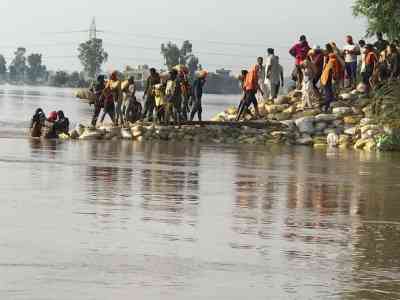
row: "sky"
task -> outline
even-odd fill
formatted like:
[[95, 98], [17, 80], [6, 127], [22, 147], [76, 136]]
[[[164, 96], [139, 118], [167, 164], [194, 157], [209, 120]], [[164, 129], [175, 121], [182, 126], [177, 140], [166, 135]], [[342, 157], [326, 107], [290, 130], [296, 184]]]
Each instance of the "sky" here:
[[350, 33], [357, 40], [365, 36], [365, 20], [353, 17], [351, 11], [352, 0], [305, 0], [248, 0], [244, 1], [228, 0], [153, 0], [149, 1], [127, 0], [110, 1], [100, 0], [0, 0], [0, 9], [2, 15], [0, 22], [0, 54], [4, 55], [8, 62], [12, 59], [13, 53], [18, 46], [26, 47], [28, 53], [42, 53], [44, 63], [52, 70], [65, 70], [70, 71], [82, 69], [77, 56], [79, 43], [88, 39], [88, 33], [79, 31], [88, 30], [93, 17], [95, 17], [98, 30], [103, 30], [97, 35], [104, 40], [104, 46], [109, 55], [109, 59], [103, 70], [123, 69], [127, 65], [147, 64], [159, 68], [163, 66], [163, 61], [160, 51], [160, 44], [170, 41], [180, 44], [186, 39], [192, 41], [194, 54], [198, 56], [203, 67], [211, 71], [223, 67], [237, 72], [254, 64], [258, 56], [265, 56], [266, 48], [273, 48], [280, 57], [286, 73], [290, 73], [293, 63], [288, 54], [288, 48], [298, 40], [299, 35], [306, 34], [311, 45], [323, 45], [330, 41], [335, 41], [339, 46], [344, 44], [345, 36]]

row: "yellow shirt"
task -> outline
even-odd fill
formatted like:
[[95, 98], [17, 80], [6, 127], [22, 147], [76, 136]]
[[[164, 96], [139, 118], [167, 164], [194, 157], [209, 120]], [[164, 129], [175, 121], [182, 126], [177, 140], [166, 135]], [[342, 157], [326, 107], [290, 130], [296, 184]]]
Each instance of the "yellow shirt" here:
[[165, 95], [165, 93], [161, 84], [157, 84], [154, 88], [154, 92], [156, 105], [158, 107], [166, 104]]
[[119, 80], [108, 80], [107, 85], [106, 83], [106, 88], [108, 88], [110, 89], [116, 102], [122, 101], [122, 94], [121, 81]]

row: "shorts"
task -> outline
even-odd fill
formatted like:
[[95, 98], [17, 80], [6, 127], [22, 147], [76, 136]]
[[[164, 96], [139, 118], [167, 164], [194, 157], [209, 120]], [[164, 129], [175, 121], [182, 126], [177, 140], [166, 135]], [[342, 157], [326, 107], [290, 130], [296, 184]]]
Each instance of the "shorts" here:
[[245, 103], [247, 107], [251, 105], [252, 104], [256, 107], [258, 105], [256, 95], [257, 92], [252, 90], [247, 90], [249, 91], [245, 91]]

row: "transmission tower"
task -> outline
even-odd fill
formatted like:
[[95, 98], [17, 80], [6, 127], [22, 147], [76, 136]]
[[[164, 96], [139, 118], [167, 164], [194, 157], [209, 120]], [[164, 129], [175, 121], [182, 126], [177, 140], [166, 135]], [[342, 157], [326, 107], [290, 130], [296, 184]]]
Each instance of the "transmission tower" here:
[[97, 32], [98, 32], [97, 30], [95, 17], [93, 17], [92, 22], [90, 26], [89, 33], [89, 40], [92, 40], [97, 38]]

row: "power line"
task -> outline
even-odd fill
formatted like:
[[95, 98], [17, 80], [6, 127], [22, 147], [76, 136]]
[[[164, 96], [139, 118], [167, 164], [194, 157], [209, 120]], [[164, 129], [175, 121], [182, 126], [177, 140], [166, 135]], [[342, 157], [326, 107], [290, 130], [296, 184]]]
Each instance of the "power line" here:
[[[251, 58], [253, 59], [257, 57], [257, 55], [244, 55], [232, 53], [215, 52], [199, 51], [195, 51], [195, 53], [194, 54], [218, 56], [230, 57]], [[118, 44], [106, 41], [104, 45], [109, 45], [118, 47], [131, 48], [153, 51], [159, 51], [162, 49], [158, 48], [152, 47], [147, 47], [134, 45], [122, 44]], [[285, 59], [289, 60], [293, 60], [288, 58], [283, 58], [285, 61]]]
[[[140, 39], [172, 40], [186, 41], [187, 39], [180, 37], [171, 37], [159, 35], [130, 33], [107, 30], [98, 30], [96, 24], [95, 18], [93, 18], [89, 29], [54, 32], [48, 32], [43, 34], [60, 35], [82, 33], [89, 33], [89, 40], [96, 39], [98, 33], [115, 36], [120, 35], [124, 35], [124, 40], [128, 39], [133, 40], [129, 37], [141, 38]], [[263, 47], [263, 48], [270, 47], [265, 44], [259, 43], [237, 42], [216, 40], [198, 39], [191, 39], [192, 42], [196, 42], [228, 46], [235, 46], [256, 48]], [[196, 55], [227, 57], [234, 59], [238, 58], [255, 59], [256, 55], [247, 55], [235, 53], [200, 51], [196, 51]], [[142, 46], [140, 45], [132, 45], [117, 43], [110, 41], [104, 41], [105, 46], [134, 49], [140, 49], [146, 51], [161, 51], [160, 48]], [[141, 60], [147, 62], [154, 62], [161, 63], [162, 58], [156, 60], [152, 58], [126, 57], [111, 56], [109, 57], [114, 59], [135, 60]], [[61, 42], [62, 43], [46, 44], [32, 44], [31, 47], [55, 47], [71, 45], [73, 43]], [[49, 60], [62, 59], [77, 59], [76, 56], [61, 55], [63, 56], [48, 56], [44, 57], [44, 60], [49, 59]], [[230, 66], [224, 65], [224, 67], [234, 68], [238, 67], [239, 63], [235, 60], [236, 66]], [[204, 65], [213, 66], [220, 66], [223, 64], [208, 64], [203, 62]], [[283, 48], [288, 49], [288, 46], [275, 46], [275, 48]], [[290, 59], [285, 57], [281, 60], [289, 61]]]
[[[122, 44], [117, 44], [106, 41], [105, 44], [108, 45], [119, 47], [130, 48], [134, 48], [143, 50], [160, 51], [162, 50], [160, 48], [150, 47], [141, 46]], [[244, 55], [228, 53], [216, 52], [210, 52], [196, 51], [196, 54], [200, 54], [211, 55], [219, 56], [238, 57], [249, 58], [253, 58], [256, 56], [252, 55], [253, 56], [248, 55]]]
[[[139, 34], [127, 33], [106, 30], [102, 33], [109, 34], [117, 34], [127, 36], [132, 36], [149, 39], [168, 40], [176, 40], [183, 41], [188, 40], [196, 42], [203, 42], [211, 44], [217, 44], [229, 46], [253, 47], [271, 47], [271, 45], [264, 44], [258, 43], [236, 42], [228, 41], [222, 41], [199, 39], [190, 39], [179, 37], [162, 36], [146, 34]], [[285, 47], [289, 48], [289, 46], [275, 46], [278, 47]]]
[[[196, 54], [202, 55], [217, 56], [227, 57], [248, 58], [254, 58], [258, 55], [245, 55], [234, 53], [216, 52], [200, 51], [196, 51], [195, 55]], [[137, 45], [123, 44], [106, 41], [103, 43], [107, 46], [111, 46], [115, 47], [126, 48], [139, 49], [147, 51], [160, 51], [160, 48], [153, 47], [149, 47]], [[72, 42], [58, 42], [60, 43], [44, 44], [27, 44], [23, 43], [26, 48], [33, 47], [50, 47], [73, 46], [77, 46]], [[16, 48], [16, 45], [7, 45], [2, 48]], [[283, 60], [292, 60], [287, 58], [283, 58]]]
[[23, 46], [24, 48], [35, 47], [51, 47], [66, 46], [73, 45], [72, 42], [58, 42], [60, 43], [55, 43], [37, 44], [22, 43], [11, 45], [1, 45], [1, 48], [9, 49], [16, 48], [20, 47], [15, 45], [23, 44], [25, 46]]
[[[138, 34], [134, 33], [120, 32], [108, 30], [97, 30], [96, 32], [102, 33], [108, 35], [124, 35], [124, 38], [128, 37], [132, 37], [148, 39], [165, 40], [171, 41], [174, 40], [183, 41], [188, 40], [196, 42], [202, 42], [210, 44], [216, 44], [228, 46], [253, 47], [261, 47], [265, 48], [269, 47], [278, 49], [279, 48], [283, 49], [283, 48], [287, 49], [291, 47], [289, 46], [277, 45], [273, 46], [270, 44], [255, 43], [241, 42], [224, 41], [218, 40], [195, 39], [191, 39], [179, 37], [164, 36], [147, 34]], [[91, 30], [73, 30], [71, 31], [51, 32], [47, 32], [43, 34], [66, 34], [83, 33], [87, 33]]]

